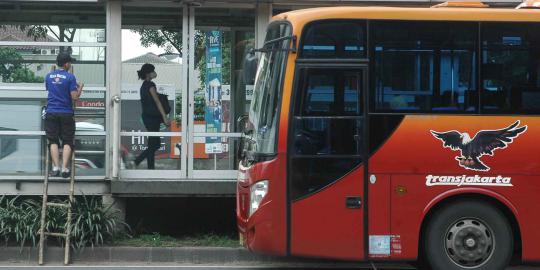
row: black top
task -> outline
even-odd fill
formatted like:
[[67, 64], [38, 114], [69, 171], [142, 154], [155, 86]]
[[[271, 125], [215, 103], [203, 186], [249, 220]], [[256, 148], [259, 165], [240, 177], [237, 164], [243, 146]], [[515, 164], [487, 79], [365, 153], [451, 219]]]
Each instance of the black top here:
[[142, 84], [140, 90], [140, 95], [142, 110], [142, 114], [145, 115], [150, 116], [154, 116], [149, 112], [154, 111], [158, 111], [156, 104], [150, 93], [150, 88], [154, 87], [157, 91], [157, 88], [154, 82], [145, 80]]

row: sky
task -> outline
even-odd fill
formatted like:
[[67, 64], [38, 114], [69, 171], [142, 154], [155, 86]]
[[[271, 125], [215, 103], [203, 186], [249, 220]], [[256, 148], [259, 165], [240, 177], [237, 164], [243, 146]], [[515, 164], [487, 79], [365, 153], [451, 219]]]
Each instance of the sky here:
[[[165, 50], [154, 45], [150, 47], [146, 48], [140, 45], [140, 34], [135, 33], [128, 29], [122, 29], [122, 61], [137, 57], [146, 53], [151, 52], [157, 55], [165, 53]], [[93, 33], [97, 31], [94, 29], [85, 30], [85, 31], [78, 30], [75, 42], [95, 42], [96, 37]], [[86, 50], [86, 55], [85, 59], [80, 60], [95, 60], [96, 56], [95, 55], [95, 48], [90, 48]], [[52, 33], [48, 33], [50, 37], [55, 39], [55, 37]], [[57, 27], [53, 27], [54, 31], [58, 31]]]
[[151, 52], [157, 55], [165, 52], [165, 50], [154, 45], [148, 48], [146, 48], [140, 45], [140, 35], [136, 33], [132, 32], [128, 29], [122, 29], [122, 61], [123, 61]]

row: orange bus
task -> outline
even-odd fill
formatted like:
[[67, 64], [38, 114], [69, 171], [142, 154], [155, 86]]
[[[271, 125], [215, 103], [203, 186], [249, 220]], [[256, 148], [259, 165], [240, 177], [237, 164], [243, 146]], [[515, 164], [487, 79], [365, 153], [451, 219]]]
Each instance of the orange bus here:
[[301, 10], [277, 15], [268, 27], [264, 47], [257, 50], [259, 59], [254, 86], [254, 95], [242, 138], [237, 191], [237, 220], [242, 243], [250, 250], [284, 256], [319, 257], [360, 261], [421, 261], [435, 270], [480, 269], [491, 270], [504, 269], [512, 259], [527, 262], [540, 261], [540, 198], [540, 53], [540, 10], [487, 8], [482, 4], [469, 4], [469, 8], [448, 3], [437, 8], [338, 7]]

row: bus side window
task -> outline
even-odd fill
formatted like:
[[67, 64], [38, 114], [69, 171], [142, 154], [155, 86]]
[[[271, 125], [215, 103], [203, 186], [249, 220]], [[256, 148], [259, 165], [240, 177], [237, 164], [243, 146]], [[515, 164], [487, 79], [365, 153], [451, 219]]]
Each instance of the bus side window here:
[[346, 20], [323, 20], [311, 23], [305, 27], [303, 35], [300, 54], [300, 58], [366, 58], [366, 30], [365, 21], [355, 20], [356, 21]]
[[482, 23], [482, 30], [482, 91], [482, 111], [489, 113], [540, 113], [540, 23]]
[[401, 22], [376, 21], [371, 24], [373, 36], [372, 47], [375, 63], [375, 93], [372, 97], [372, 110], [379, 112], [407, 112], [472, 113], [477, 112], [477, 99], [470, 97], [478, 93], [476, 85], [477, 33], [477, 24], [468, 22]]

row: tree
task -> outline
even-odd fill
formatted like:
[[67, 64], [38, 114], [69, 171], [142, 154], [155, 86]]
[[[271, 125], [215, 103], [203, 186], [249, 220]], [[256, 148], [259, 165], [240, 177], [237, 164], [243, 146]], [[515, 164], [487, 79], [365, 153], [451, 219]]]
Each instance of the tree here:
[[131, 31], [140, 35], [140, 41], [142, 46], [147, 48], [153, 45], [155, 45], [161, 48], [164, 48], [167, 53], [182, 53], [182, 33], [178, 31], [172, 30], [167, 30], [159, 29], [161, 30], [149, 29], [142, 28], [134, 30]]
[[19, 61], [23, 60], [22, 56], [14, 48], [4, 47], [0, 47], [0, 75], [3, 82], [11, 82], [13, 72], [18, 69], [22, 67]]
[[[70, 28], [60, 25], [57, 26], [57, 29], [55, 29], [50, 25], [29, 25], [31, 26], [24, 25], [20, 25], [19, 28], [22, 31], [26, 31], [28, 37], [32, 37], [35, 41], [41, 38], [47, 38], [48, 34], [52, 34], [59, 42], [73, 42], [77, 29], [75, 28]], [[72, 46], [60, 46], [59, 48], [60, 52], [65, 52], [72, 53]]]
[[35, 73], [26, 67], [21, 64], [22, 56], [13, 48], [0, 48], [0, 74], [2, 82], [13, 83], [40, 83], [44, 81], [44, 77], [35, 76]]
[[42, 83], [44, 82], [44, 78], [40, 76], [36, 76], [34, 72], [29, 69], [25, 67], [22, 67], [15, 70], [12, 75], [12, 83]]

